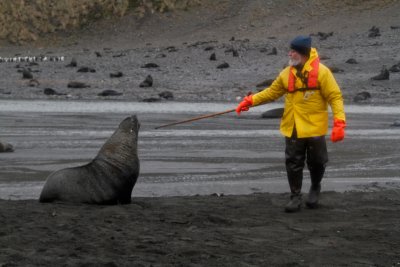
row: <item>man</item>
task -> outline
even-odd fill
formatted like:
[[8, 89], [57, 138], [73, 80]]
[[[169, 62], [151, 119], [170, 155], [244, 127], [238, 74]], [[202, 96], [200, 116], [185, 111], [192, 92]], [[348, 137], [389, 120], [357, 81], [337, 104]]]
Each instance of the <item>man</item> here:
[[286, 168], [291, 194], [289, 203], [285, 207], [285, 212], [295, 212], [300, 210], [302, 202], [301, 193], [304, 163], [306, 159], [311, 178], [311, 185], [306, 205], [310, 208], [317, 208], [321, 184], [328, 158], [325, 137], [328, 130], [328, 103], [333, 111], [333, 127], [331, 137], [333, 143], [344, 139], [345, 117], [342, 94], [330, 70], [324, 65], [319, 62], [317, 50], [311, 47], [311, 38], [307, 36], [299, 36], [291, 41], [289, 55], [289, 66], [284, 69], [270, 86], [257, 94], [246, 96], [236, 109], [238, 115], [243, 111], [247, 111], [250, 107], [273, 101], [285, 95], [285, 104], [284, 113], [281, 121], [280, 130], [285, 137], [286, 146], [285, 150]]

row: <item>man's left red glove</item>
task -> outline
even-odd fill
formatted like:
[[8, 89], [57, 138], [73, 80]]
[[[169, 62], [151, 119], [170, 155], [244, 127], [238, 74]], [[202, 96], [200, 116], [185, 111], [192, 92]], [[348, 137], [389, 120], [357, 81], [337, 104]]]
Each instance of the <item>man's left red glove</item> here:
[[334, 119], [334, 123], [331, 135], [331, 141], [334, 142], [340, 141], [344, 139], [345, 133], [345, 131], [344, 130], [346, 126], [346, 122], [344, 120], [338, 119]]
[[236, 109], [237, 114], [240, 115], [241, 112], [244, 111], [248, 111], [249, 109], [253, 104], [252, 96], [251, 94], [249, 95], [244, 97], [242, 101], [239, 104]]

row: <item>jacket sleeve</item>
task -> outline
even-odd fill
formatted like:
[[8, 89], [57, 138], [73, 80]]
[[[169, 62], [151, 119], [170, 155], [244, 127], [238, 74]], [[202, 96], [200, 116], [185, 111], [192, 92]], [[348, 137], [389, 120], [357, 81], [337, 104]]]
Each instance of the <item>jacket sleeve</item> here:
[[252, 97], [253, 102], [253, 106], [259, 105], [265, 103], [271, 102], [279, 98], [284, 95], [287, 91], [284, 86], [282, 76], [282, 72], [274, 81], [269, 87], [256, 94], [255, 93]]
[[325, 67], [326, 68], [322, 76], [320, 85], [322, 94], [329, 104], [332, 110], [334, 119], [340, 119], [345, 121], [346, 120], [345, 116], [343, 99], [342, 94], [338, 85], [333, 75], [329, 69]]

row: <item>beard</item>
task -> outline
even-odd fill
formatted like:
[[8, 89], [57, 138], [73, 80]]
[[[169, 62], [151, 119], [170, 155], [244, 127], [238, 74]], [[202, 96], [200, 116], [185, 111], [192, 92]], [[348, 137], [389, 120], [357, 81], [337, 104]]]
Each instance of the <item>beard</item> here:
[[290, 58], [288, 63], [290, 67], [291, 66], [297, 66], [301, 64], [301, 59], [296, 59]]

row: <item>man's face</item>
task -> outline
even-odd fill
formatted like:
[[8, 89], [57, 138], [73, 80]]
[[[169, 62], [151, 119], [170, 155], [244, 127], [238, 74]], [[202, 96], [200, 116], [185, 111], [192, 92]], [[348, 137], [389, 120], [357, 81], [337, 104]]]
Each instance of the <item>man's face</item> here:
[[292, 49], [290, 49], [288, 54], [289, 58], [289, 65], [292, 66], [296, 66], [302, 63], [303, 61], [304, 56], [303, 56], [296, 51]]

